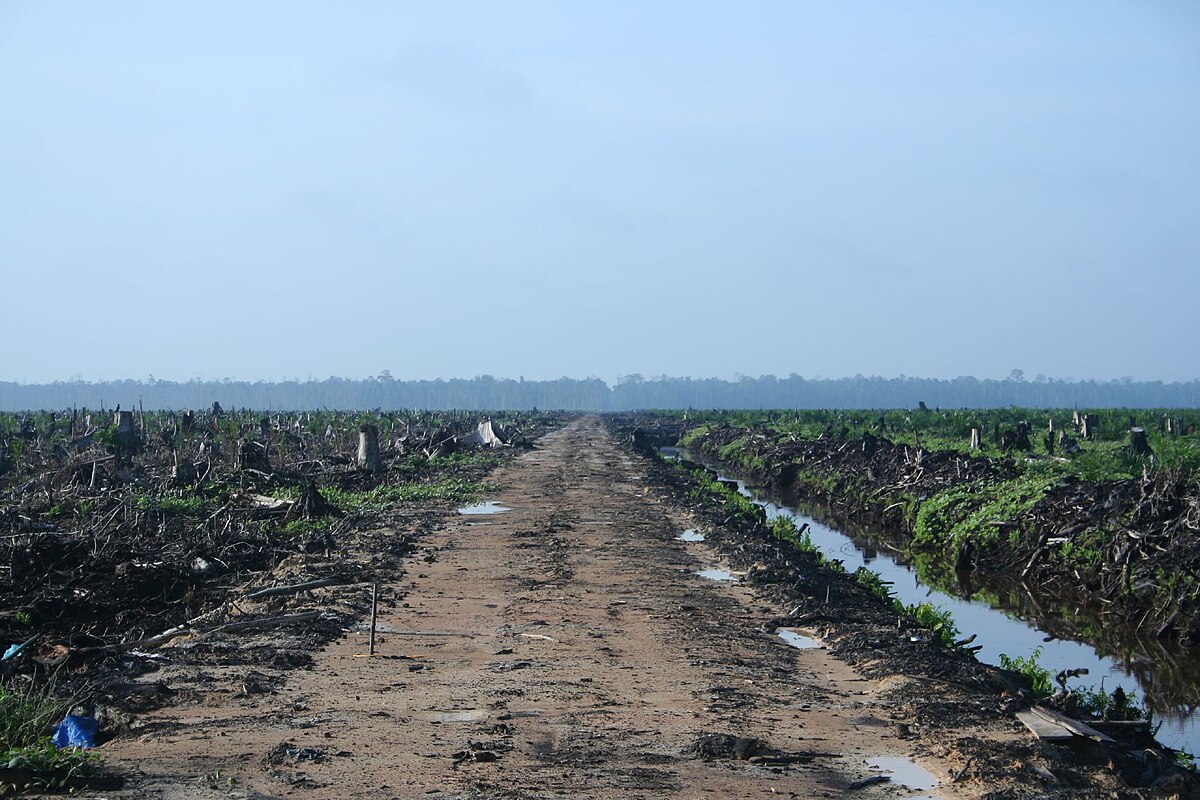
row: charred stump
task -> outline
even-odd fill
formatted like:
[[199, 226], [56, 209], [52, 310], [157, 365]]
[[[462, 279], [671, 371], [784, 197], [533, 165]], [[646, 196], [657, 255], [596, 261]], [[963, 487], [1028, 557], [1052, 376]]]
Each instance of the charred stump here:
[[318, 489], [315, 483], [310, 481], [305, 485], [299, 498], [289, 511], [288, 518], [293, 519], [297, 517], [315, 518], [319, 517], [342, 516], [342, 511], [325, 499]]
[[1147, 432], [1142, 428], [1138, 427], [1130, 428], [1130, 448], [1133, 453], [1142, 456], [1148, 456], [1154, 454], [1148, 442]]
[[1033, 449], [1029, 439], [1029, 429], [1027, 423], [1022, 422], [1018, 424], [1015, 430], [1006, 430], [1001, 433], [999, 439], [999, 448], [1006, 453], [1015, 450], [1028, 452]]
[[237, 458], [237, 465], [239, 469], [249, 469], [269, 474], [273, 472], [269, 459], [266, 445], [252, 440], [239, 440]]

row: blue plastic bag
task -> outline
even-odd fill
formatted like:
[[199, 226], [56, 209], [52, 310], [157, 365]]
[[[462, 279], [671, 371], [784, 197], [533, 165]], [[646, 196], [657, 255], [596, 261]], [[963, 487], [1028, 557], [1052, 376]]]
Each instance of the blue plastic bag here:
[[98, 723], [95, 718], [68, 714], [65, 718], [57, 727], [51, 741], [58, 748], [74, 747], [83, 748], [90, 748], [95, 746], [95, 737], [98, 730]]
[[14, 657], [24, 650], [30, 644], [40, 638], [40, 634], [36, 634], [22, 643], [10, 645], [1, 657], [0, 655], [0, 661], [4, 661]]

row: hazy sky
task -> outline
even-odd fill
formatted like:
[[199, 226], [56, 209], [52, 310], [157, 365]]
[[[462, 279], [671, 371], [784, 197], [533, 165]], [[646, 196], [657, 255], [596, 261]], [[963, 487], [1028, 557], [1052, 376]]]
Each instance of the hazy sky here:
[[1176, 2], [626, 2], [64, 2], [0, 0], [0, 379], [367, 377], [388, 369], [396, 377], [693, 375], [1006, 375], [1014, 368], [1061, 378], [1200, 378], [1200, 2]]

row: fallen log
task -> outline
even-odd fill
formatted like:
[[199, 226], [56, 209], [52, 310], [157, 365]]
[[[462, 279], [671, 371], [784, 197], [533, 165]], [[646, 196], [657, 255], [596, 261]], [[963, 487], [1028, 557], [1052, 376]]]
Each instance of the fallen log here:
[[843, 758], [841, 754], [821, 752], [797, 752], [793, 753], [781, 753], [769, 755], [753, 756], [747, 760], [752, 764], [767, 766], [786, 766], [799, 763], [807, 763], [819, 758]]
[[135, 649], [149, 649], [159, 647], [177, 638], [189, 635], [201, 637], [222, 633], [283, 626], [287, 624], [316, 620], [320, 615], [321, 611], [310, 611], [291, 615], [227, 623], [207, 629], [195, 629], [188, 627], [172, 629], [161, 634], [137, 641], [85, 648], [81, 648], [78, 652], [83, 655], [102, 653], [117, 653]]

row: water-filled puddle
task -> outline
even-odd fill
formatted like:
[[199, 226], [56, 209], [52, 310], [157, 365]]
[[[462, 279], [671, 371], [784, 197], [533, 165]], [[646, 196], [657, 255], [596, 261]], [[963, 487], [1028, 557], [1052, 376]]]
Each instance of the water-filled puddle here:
[[513, 509], [506, 507], [495, 501], [488, 501], [481, 503], [475, 504], [462, 507], [457, 510], [459, 514], [468, 515], [483, 515], [503, 513]]
[[[882, 756], [866, 759], [866, 763], [871, 769], [879, 771], [887, 775], [893, 784], [911, 790], [926, 790], [935, 788], [938, 783], [936, 777], [907, 758]], [[935, 797], [931, 795], [924, 795], [920, 797]]]
[[726, 570], [716, 569], [706, 569], [697, 572], [696, 574], [704, 578], [716, 581], [737, 582], [738, 578], [730, 572]]
[[698, 532], [692, 529], [688, 529], [678, 536], [677, 539], [687, 542], [701, 542], [705, 540], [705, 535]]
[[793, 647], [800, 649], [819, 649], [825, 646], [820, 641], [814, 638], [790, 629], [784, 628], [778, 628], [776, 633], [784, 642]]
[[459, 710], [434, 710], [419, 712], [416, 716], [427, 721], [438, 722], [471, 722], [486, 719], [488, 715], [487, 710], [477, 709], [461, 709]]

